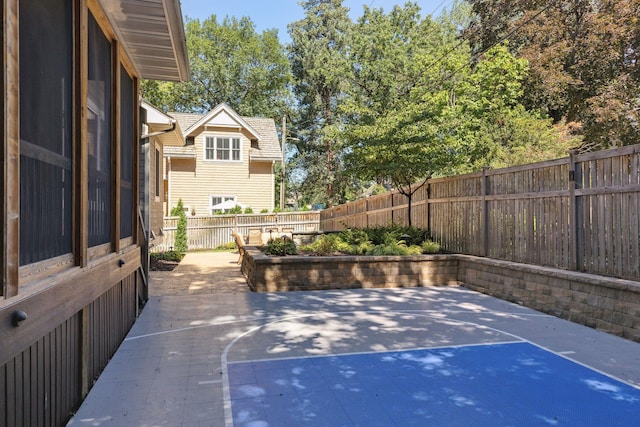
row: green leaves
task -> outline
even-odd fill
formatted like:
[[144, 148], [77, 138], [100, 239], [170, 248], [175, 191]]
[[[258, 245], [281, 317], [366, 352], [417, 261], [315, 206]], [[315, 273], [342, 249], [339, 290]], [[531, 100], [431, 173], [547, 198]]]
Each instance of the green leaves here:
[[218, 23], [216, 15], [202, 21], [192, 20], [186, 23], [187, 46], [190, 60], [191, 81], [182, 83], [165, 83], [143, 82], [143, 96], [157, 106], [166, 111], [193, 112], [208, 112], [220, 103], [225, 102], [241, 115], [277, 117], [283, 115], [290, 103], [288, 87], [291, 77], [288, 60], [283, 48], [278, 39], [276, 30], [269, 30], [259, 34], [255, 30], [253, 22], [248, 18], [227, 18]]

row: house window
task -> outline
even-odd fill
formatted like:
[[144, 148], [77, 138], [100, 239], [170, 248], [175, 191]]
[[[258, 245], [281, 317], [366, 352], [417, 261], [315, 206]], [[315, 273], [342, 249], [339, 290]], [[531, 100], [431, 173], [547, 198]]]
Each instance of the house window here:
[[111, 44], [102, 32], [95, 18], [89, 13], [88, 38], [88, 114], [88, 125], [87, 138], [89, 155], [88, 182], [88, 196], [89, 206], [88, 219], [89, 223], [88, 238], [90, 247], [110, 242], [111, 236], [111, 167], [112, 121], [111, 117], [112, 103], [111, 97], [112, 85], [111, 72], [112, 68], [111, 61], [112, 54]]
[[205, 140], [205, 159], [208, 160], [214, 160], [215, 158], [215, 137], [206, 137]]
[[155, 197], [160, 197], [160, 193], [162, 174], [162, 165], [161, 163], [162, 157], [160, 154], [160, 150], [156, 148], [155, 151], [155, 186], [154, 193]]
[[241, 161], [241, 142], [240, 138], [221, 137], [207, 136], [205, 139], [205, 159], [208, 160], [233, 161]]
[[210, 212], [211, 214], [223, 212], [224, 213], [228, 212], [236, 206], [237, 196], [225, 195], [222, 196], [218, 195], [210, 195]]
[[133, 80], [126, 71], [122, 65], [120, 68], [120, 80], [121, 84], [120, 91], [120, 158], [121, 161], [120, 172], [120, 238], [124, 238], [133, 236], [133, 188], [134, 166], [133, 158], [134, 136], [134, 84]]
[[21, 0], [19, 17], [20, 39], [20, 233], [19, 264], [25, 265], [71, 253], [72, 243], [73, 206], [72, 201], [72, 117], [73, 35], [72, 2], [61, 0], [40, 1], [32, 0]]

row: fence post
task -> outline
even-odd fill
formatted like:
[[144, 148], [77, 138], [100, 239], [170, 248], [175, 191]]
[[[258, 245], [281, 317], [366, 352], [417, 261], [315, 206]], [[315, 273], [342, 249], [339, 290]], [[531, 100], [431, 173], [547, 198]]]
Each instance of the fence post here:
[[426, 214], [426, 228], [429, 232], [430, 237], [433, 238], [431, 231], [431, 223], [430, 218], [431, 220], [430, 201], [430, 191], [431, 189], [430, 184], [430, 180], [428, 180], [426, 185], [425, 192]]
[[488, 177], [487, 175], [488, 167], [483, 167], [482, 171], [481, 190], [481, 210], [482, 220], [481, 224], [482, 230], [482, 253], [486, 258], [489, 254], [489, 233], [488, 204], [487, 200], [488, 190]]
[[579, 226], [577, 222], [578, 214], [577, 199], [575, 193], [576, 185], [575, 150], [569, 150], [569, 184], [569, 225], [570, 223], [569, 235], [570, 255], [568, 268], [573, 271], [577, 271], [579, 263], [578, 259], [579, 255], [578, 246], [578, 238]]
[[365, 199], [365, 220], [366, 228], [370, 227], [369, 226], [369, 198]]

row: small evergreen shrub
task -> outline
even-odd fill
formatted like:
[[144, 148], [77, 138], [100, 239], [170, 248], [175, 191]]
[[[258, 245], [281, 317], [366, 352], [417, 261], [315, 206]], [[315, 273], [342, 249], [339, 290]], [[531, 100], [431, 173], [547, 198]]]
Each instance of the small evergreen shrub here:
[[250, 207], [248, 207], [244, 209], [244, 214], [253, 214], [254, 212], [252, 208]]
[[171, 211], [171, 216], [179, 216], [174, 242], [174, 250], [180, 253], [185, 254], [188, 248], [187, 233], [187, 221], [182, 200], [180, 198], [177, 205]]

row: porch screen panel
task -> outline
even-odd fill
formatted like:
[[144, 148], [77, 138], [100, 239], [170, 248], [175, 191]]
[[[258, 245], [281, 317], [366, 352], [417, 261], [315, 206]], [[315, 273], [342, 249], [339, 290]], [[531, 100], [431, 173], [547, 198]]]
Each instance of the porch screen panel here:
[[20, 266], [66, 254], [72, 253], [72, 96], [72, 15], [71, 2], [66, 0], [21, 0], [19, 5], [20, 51]]
[[89, 229], [89, 246], [94, 246], [110, 242], [111, 235], [111, 129], [112, 123], [111, 114], [112, 104], [111, 45], [102, 32], [93, 16], [89, 15], [88, 36], [88, 93], [87, 134], [89, 163], [88, 178], [88, 191], [89, 211], [88, 215]]
[[133, 167], [133, 157], [134, 119], [133, 115], [134, 107], [134, 86], [133, 81], [124, 68], [121, 66], [120, 123], [120, 159], [121, 163], [120, 190], [120, 238], [132, 237], [133, 223], [133, 178], [134, 174]]

